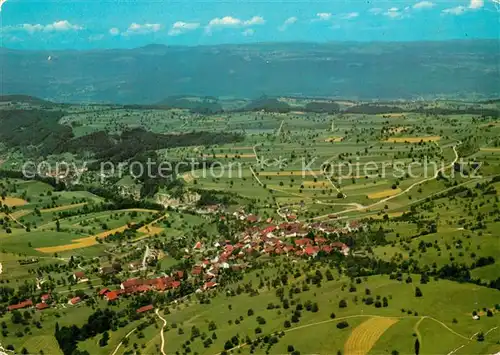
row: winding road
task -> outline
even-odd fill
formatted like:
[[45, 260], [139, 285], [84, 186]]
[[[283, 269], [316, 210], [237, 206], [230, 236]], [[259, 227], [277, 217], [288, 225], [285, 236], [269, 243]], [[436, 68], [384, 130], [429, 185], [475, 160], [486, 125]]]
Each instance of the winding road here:
[[164, 328], [166, 327], [167, 323], [166, 319], [165, 319], [159, 314], [159, 310], [157, 309], [156, 308], [155, 312], [158, 317], [163, 321], [163, 325], [160, 331], [161, 341], [161, 348], [160, 348], [162, 355], [166, 355], [165, 351], [164, 350], [165, 343], [164, 334]]

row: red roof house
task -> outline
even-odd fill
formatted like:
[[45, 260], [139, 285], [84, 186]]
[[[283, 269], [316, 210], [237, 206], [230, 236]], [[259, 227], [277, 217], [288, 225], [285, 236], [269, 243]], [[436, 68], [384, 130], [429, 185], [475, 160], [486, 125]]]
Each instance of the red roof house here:
[[88, 280], [84, 272], [82, 271], [76, 271], [73, 276], [74, 278], [77, 282], [84, 281]]
[[103, 296], [111, 291], [107, 288], [104, 288], [98, 292], [99, 297], [100, 296]]
[[11, 305], [7, 307], [9, 311], [25, 308], [33, 306], [33, 302], [30, 300], [26, 300], [17, 304]]
[[42, 303], [35, 304], [37, 305], [35, 306], [37, 310], [42, 310], [48, 308], [49, 308], [51, 307], [47, 304], [42, 302]]
[[46, 302], [51, 298], [50, 294], [44, 294], [42, 295], [41, 296], [41, 301], [45, 303]]
[[114, 301], [118, 299], [119, 298], [117, 292], [113, 291], [109, 291], [111, 292], [106, 293], [105, 298], [108, 302]]
[[80, 302], [81, 300], [81, 298], [79, 297], [75, 297], [71, 299], [67, 302], [69, 303], [67, 304], [74, 305]]
[[153, 305], [148, 305], [146, 306], [141, 307], [135, 312], [140, 313], [142, 313], [147, 312], [153, 309], [154, 308]]

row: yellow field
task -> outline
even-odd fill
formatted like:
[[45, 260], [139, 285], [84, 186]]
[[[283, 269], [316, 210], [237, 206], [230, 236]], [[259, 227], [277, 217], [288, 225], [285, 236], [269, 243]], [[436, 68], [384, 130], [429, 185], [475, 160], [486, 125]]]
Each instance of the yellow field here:
[[182, 175], [182, 178], [185, 182], [190, 183], [194, 181], [194, 178], [192, 174], [190, 173], [186, 173]]
[[425, 137], [395, 137], [387, 139], [386, 142], [395, 143], [406, 143], [406, 142], [410, 143], [431, 142], [435, 142], [440, 140], [442, 138], [439, 136], [427, 136]]
[[396, 133], [400, 133], [404, 131], [410, 127], [399, 126], [397, 127], [391, 127], [389, 128], [389, 132], [394, 134]]
[[500, 152], [500, 148], [480, 148], [480, 151], [485, 152]]
[[370, 199], [379, 199], [388, 197], [396, 195], [402, 191], [402, 190], [398, 188], [396, 189], [390, 189], [377, 192], [369, 194], [366, 196]]
[[368, 354], [371, 349], [386, 330], [390, 328], [394, 324], [398, 322], [397, 319], [377, 317], [375, 318], [371, 318], [361, 324], [354, 329], [347, 340], [344, 345], [344, 355], [363, 355]]
[[325, 138], [325, 142], [340, 142], [342, 141], [344, 137], [330, 137], [326, 139]]
[[74, 204], [70, 205], [66, 205], [53, 208], [45, 209], [41, 209], [40, 212], [43, 213], [48, 213], [62, 211], [70, 209], [75, 208], [81, 207], [87, 204], [86, 202], [84, 203]]
[[122, 232], [129, 228], [127, 224], [124, 226], [120, 227], [107, 231], [100, 233], [96, 235], [77, 239], [71, 241], [74, 243], [70, 244], [62, 245], [51, 247], [36, 248], [37, 251], [44, 253], [54, 253], [66, 251], [76, 249], [88, 247], [98, 244], [96, 239], [103, 239], [110, 235], [120, 232]]
[[7, 196], [5, 200], [0, 200], [3, 205], [7, 205], [8, 207], [21, 206], [28, 204], [28, 202], [23, 199], [14, 197], [11, 197]]

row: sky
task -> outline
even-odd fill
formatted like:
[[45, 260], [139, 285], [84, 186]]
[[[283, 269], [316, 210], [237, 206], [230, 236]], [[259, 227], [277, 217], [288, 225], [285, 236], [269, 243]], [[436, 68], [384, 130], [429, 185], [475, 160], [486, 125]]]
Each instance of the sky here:
[[337, 41], [411, 41], [461, 39], [499, 38], [500, 0], [304, 0], [88, 0], [0, 0], [0, 44], [4, 47], [22, 49], [71, 49], [132, 48], [154, 43], [170, 45], [209, 45], [231, 43], [279, 42], [301, 41], [314, 42]]

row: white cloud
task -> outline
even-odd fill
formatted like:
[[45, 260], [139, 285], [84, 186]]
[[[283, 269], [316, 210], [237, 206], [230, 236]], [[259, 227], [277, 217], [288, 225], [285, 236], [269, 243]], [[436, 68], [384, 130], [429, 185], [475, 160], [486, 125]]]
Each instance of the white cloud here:
[[206, 34], [211, 34], [213, 28], [231, 28], [248, 27], [257, 25], [261, 25], [265, 24], [265, 19], [260, 16], [255, 16], [248, 20], [243, 20], [229, 16], [227, 16], [220, 18], [215, 18], [209, 21], [205, 29]]
[[382, 13], [383, 11], [383, 9], [381, 8], [372, 8], [368, 11], [371, 13], [375, 15], [378, 15]]
[[209, 27], [224, 27], [239, 26], [243, 23], [240, 19], [229, 16], [224, 16], [226, 17], [212, 19], [208, 24]]
[[247, 37], [252, 36], [256, 32], [253, 29], [249, 28], [247, 29], [245, 29], [242, 33], [242, 35]]
[[0, 12], [1, 12], [3, 4], [7, 2], [7, 0], [0, 0]]
[[116, 36], [120, 34], [120, 30], [118, 28], [114, 27], [110, 29], [109, 32], [112, 36]]
[[402, 12], [398, 9], [400, 8], [393, 7], [391, 8], [385, 12], [384, 11], [384, 15], [389, 17], [392, 18], [398, 18], [402, 16]]
[[146, 34], [150, 33], [157, 32], [163, 27], [159, 24], [154, 24], [148, 23], [142, 24], [132, 23], [127, 30], [127, 32], [123, 34], [125, 35], [136, 34]]
[[332, 16], [332, 13], [328, 13], [324, 12], [322, 13], [317, 13], [316, 15], [317, 19], [315, 20], [320, 21], [325, 21], [329, 20]]
[[294, 24], [298, 21], [298, 18], [294, 16], [295, 17], [290, 17], [284, 21], [284, 23], [278, 28], [280, 31], [284, 31], [289, 27]]
[[65, 20], [60, 20], [62, 21], [57, 21], [52, 24], [46, 25], [44, 29], [44, 31], [64, 31], [75, 30], [79, 30], [83, 29], [83, 27], [76, 25], [71, 24], [69, 21]]
[[31, 34], [37, 32], [55, 32], [74, 31], [83, 30], [82, 26], [72, 24], [66, 20], [60, 20], [62, 21], [57, 21], [51, 24], [44, 25], [40, 24], [23, 24], [15, 26], [6, 26], [2, 28], [5, 31], [25, 31]]
[[195, 30], [199, 28], [200, 27], [200, 23], [189, 23], [181, 21], [178, 21], [173, 24], [171, 29], [170, 29], [168, 34], [171, 36], [174, 36], [182, 34], [186, 32]]
[[346, 20], [355, 18], [359, 17], [359, 13], [357, 12], [349, 12], [351, 13], [343, 14], [341, 17], [341, 18]]
[[250, 19], [251, 20], [244, 21], [243, 25], [244, 24], [246, 26], [259, 25], [261, 25], [265, 24], [265, 21], [263, 17], [257, 16], [255, 16]]
[[40, 24], [33, 24], [35, 25], [29, 24], [22, 24], [20, 28], [30, 33], [41, 31], [43, 31], [45, 27], [46, 26], [44, 26]]
[[466, 9], [464, 6], [456, 6], [458, 7], [448, 8], [443, 10], [442, 13], [448, 15], [461, 15], [465, 13]]
[[484, 0], [471, 0], [469, 5], [469, 9], [479, 9], [483, 7], [484, 5]]
[[429, 9], [434, 7], [435, 5], [433, 2], [429, 1], [421, 1], [413, 5], [413, 8], [416, 9]]
[[470, 0], [470, 2], [468, 6], [463, 6], [461, 5], [456, 7], [444, 9], [441, 14], [448, 15], [462, 15], [468, 11], [473, 11], [478, 10], [484, 7], [484, 0]]

